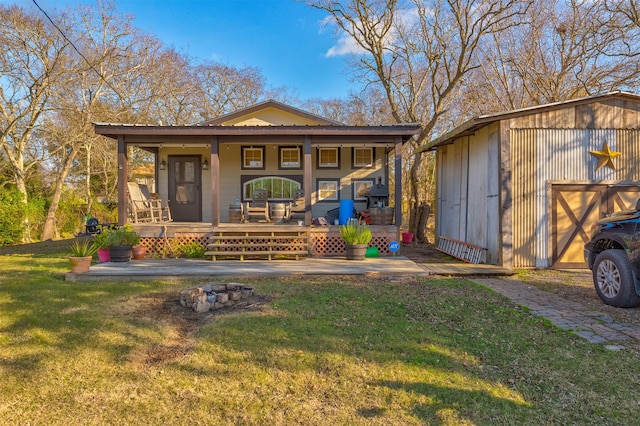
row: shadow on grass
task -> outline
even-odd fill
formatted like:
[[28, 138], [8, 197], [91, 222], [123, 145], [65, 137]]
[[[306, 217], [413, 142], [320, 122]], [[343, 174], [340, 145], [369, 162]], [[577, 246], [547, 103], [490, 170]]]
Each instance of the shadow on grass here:
[[[520, 394], [479, 373], [475, 366], [481, 357], [490, 355], [490, 345], [468, 338], [465, 331], [456, 332], [455, 328], [474, 329], [474, 324], [498, 329], [505, 325], [500, 320], [493, 324], [475, 316], [464, 306], [474, 306], [477, 313], [483, 314], [484, 304], [491, 306], [495, 301], [478, 302], [477, 297], [467, 301], [474, 289], [467, 285], [447, 294], [417, 284], [407, 285], [379, 282], [359, 283], [325, 283], [285, 285], [279, 289], [283, 294], [274, 301], [273, 310], [253, 315], [221, 317], [201, 331], [199, 354], [203, 360], [196, 365], [180, 364], [180, 368], [191, 374], [214, 377], [220, 374], [219, 368], [205, 369], [202, 365], [224, 364], [231, 370], [237, 365], [249, 364], [262, 371], [275, 370], [297, 375], [308, 373], [339, 383], [352, 381], [353, 397], [360, 406], [356, 411], [362, 419], [384, 416], [388, 409], [379, 405], [369, 406], [366, 401], [380, 394], [388, 395], [389, 391], [359, 390], [374, 388], [386, 388], [395, 392], [390, 398], [400, 404], [410, 395], [413, 416], [421, 421], [438, 423], [445, 412], [451, 411], [465, 419], [487, 418], [482, 411], [492, 407], [518, 413], [516, 417], [525, 418], [528, 405]], [[423, 312], [431, 313], [441, 305], [449, 306], [437, 322], [429, 322]], [[361, 368], [379, 380], [363, 380]], [[207, 353], [215, 348], [224, 350], [211, 359]], [[396, 376], [411, 378], [405, 381], [385, 379]], [[433, 402], [421, 403], [425, 398]]]
[[[65, 359], [64, 353], [72, 354], [82, 349], [103, 347], [106, 353], [110, 353], [114, 359], [135, 346], [126, 344], [117, 346], [95, 339], [96, 333], [105, 331], [121, 334], [130, 318], [110, 319], [106, 306], [120, 298], [152, 291], [159, 285], [152, 282], [100, 283], [66, 282], [63, 277], [69, 261], [61, 259], [42, 258], [37, 260], [26, 257], [5, 257], [0, 263], [4, 273], [0, 278], [0, 364], [17, 377], [26, 378], [39, 374], [44, 362], [53, 359]], [[139, 342], [139, 338], [131, 340]]]

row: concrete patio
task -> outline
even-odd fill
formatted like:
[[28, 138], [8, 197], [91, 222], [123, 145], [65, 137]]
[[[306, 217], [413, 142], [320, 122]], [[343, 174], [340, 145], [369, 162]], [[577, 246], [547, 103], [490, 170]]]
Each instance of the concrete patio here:
[[174, 280], [217, 277], [258, 277], [300, 275], [369, 275], [373, 276], [434, 275], [511, 275], [512, 271], [489, 265], [477, 265], [460, 262], [448, 263], [417, 263], [403, 256], [373, 257], [359, 261], [347, 260], [343, 257], [323, 258], [308, 258], [296, 260], [261, 261], [257, 260], [237, 261], [219, 261], [184, 259], [155, 259], [133, 260], [129, 262], [109, 262], [92, 265], [89, 273], [81, 274], [66, 273], [66, 281], [116, 281], [139, 280]]

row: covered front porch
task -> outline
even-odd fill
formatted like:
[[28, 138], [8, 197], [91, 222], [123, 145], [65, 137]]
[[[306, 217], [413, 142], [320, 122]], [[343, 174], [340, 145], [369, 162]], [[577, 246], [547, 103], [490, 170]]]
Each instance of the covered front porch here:
[[[382, 257], [392, 255], [388, 244], [397, 240], [402, 222], [403, 145], [422, 130], [417, 123], [349, 126], [273, 101], [263, 103], [195, 125], [157, 125], [94, 123], [96, 133], [117, 141], [118, 165], [118, 225], [131, 224], [140, 234], [151, 255], [165, 257], [177, 252], [176, 247], [185, 244], [201, 244], [212, 258], [236, 256], [242, 259], [250, 255], [263, 255], [270, 259], [288, 255], [320, 257], [344, 255], [344, 244], [331, 213], [340, 210], [354, 218], [378, 208], [389, 219], [378, 224], [372, 222], [372, 245]], [[133, 182], [138, 158], [150, 158], [153, 172], [144, 182]], [[133, 197], [141, 207], [140, 215], [132, 209]]]

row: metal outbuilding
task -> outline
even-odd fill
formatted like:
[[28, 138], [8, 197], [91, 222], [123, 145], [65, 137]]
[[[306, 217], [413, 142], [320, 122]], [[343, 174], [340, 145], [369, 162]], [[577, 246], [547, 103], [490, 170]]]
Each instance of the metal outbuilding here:
[[640, 96], [629, 92], [615, 91], [610, 93], [494, 114], [476, 117], [430, 143], [424, 150], [435, 150], [437, 175], [436, 238], [444, 237], [486, 249], [486, 263], [512, 268], [539, 267], [584, 268], [583, 245], [589, 239], [591, 226], [595, 221], [616, 211], [632, 208], [640, 196], [640, 168], [636, 165], [640, 154]]

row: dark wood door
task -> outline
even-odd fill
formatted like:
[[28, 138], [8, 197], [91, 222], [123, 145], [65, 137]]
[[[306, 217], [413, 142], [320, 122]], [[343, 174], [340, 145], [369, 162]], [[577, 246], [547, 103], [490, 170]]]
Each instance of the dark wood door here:
[[168, 194], [172, 216], [175, 222], [202, 222], [201, 161], [201, 156], [168, 156], [168, 170], [169, 174], [168, 189]]
[[552, 186], [552, 239], [553, 243], [552, 263], [554, 268], [582, 268], [586, 267], [583, 254], [584, 244], [589, 241], [591, 234], [591, 226], [598, 220], [618, 211], [634, 208], [640, 194], [640, 186], [614, 185], [580, 185], [562, 184]]

